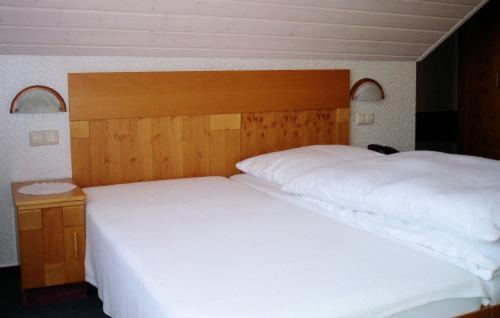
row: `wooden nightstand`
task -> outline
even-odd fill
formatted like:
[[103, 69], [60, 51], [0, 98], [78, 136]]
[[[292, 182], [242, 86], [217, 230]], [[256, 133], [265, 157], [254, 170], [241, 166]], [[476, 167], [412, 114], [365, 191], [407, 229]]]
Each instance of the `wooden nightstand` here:
[[16, 190], [22, 187], [37, 182], [68, 182], [73, 183], [71, 179], [49, 180], [12, 183], [12, 191], [17, 213], [22, 284], [25, 305], [45, 304], [64, 300], [85, 297], [84, 269], [85, 247], [85, 203], [86, 197], [83, 191], [78, 187], [65, 193], [49, 195], [28, 195], [20, 193]]

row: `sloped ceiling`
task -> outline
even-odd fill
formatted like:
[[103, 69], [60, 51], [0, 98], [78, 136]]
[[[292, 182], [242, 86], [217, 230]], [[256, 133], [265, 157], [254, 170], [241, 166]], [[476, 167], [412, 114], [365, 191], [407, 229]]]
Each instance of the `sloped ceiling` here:
[[184, 0], [0, 0], [0, 54], [67, 55], [97, 55], [268, 58], [347, 59], [382, 60], [417, 60], [454, 28], [487, 1], [479, 0], [436, 0], [432, 1], [400, 0]]

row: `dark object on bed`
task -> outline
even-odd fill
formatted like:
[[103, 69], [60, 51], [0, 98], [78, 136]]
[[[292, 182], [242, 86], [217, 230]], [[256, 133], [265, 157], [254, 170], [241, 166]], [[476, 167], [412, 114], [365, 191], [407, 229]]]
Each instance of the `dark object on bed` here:
[[384, 146], [376, 144], [371, 144], [366, 147], [370, 150], [374, 151], [387, 155], [388, 155], [400, 152], [398, 150], [389, 146]]

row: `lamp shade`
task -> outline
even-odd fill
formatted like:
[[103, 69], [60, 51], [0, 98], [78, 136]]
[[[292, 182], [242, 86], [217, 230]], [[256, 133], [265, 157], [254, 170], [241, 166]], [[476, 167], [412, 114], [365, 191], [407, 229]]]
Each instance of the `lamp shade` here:
[[383, 89], [380, 84], [376, 81], [368, 78], [364, 78], [356, 82], [353, 86], [350, 93], [351, 100], [360, 101], [376, 101], [384, 99], [384, 93]]
[[40, 85], [36, 85], [25, 88], [16, 95], [12, 102], [10, 110], [11, 113], [41, 113], [64, 112], [66, 111], [66, 106], [64, 101], [60, 94], [54, 90], [52, 88]]

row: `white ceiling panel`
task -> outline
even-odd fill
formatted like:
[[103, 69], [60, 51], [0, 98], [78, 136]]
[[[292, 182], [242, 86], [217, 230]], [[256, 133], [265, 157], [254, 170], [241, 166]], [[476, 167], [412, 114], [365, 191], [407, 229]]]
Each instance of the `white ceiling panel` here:
[[88, 0], [84, 1], [38, 0], [0, 0], [0, 54], [164, 56], [216, 57], [344, 59], [387, 60], [416, 60], [441, 40], [467, 17], [487, 1], [478, 0], [442, 0], [430, 1], [408, 0], [182, 0], [163, 1], [159, 0]]

